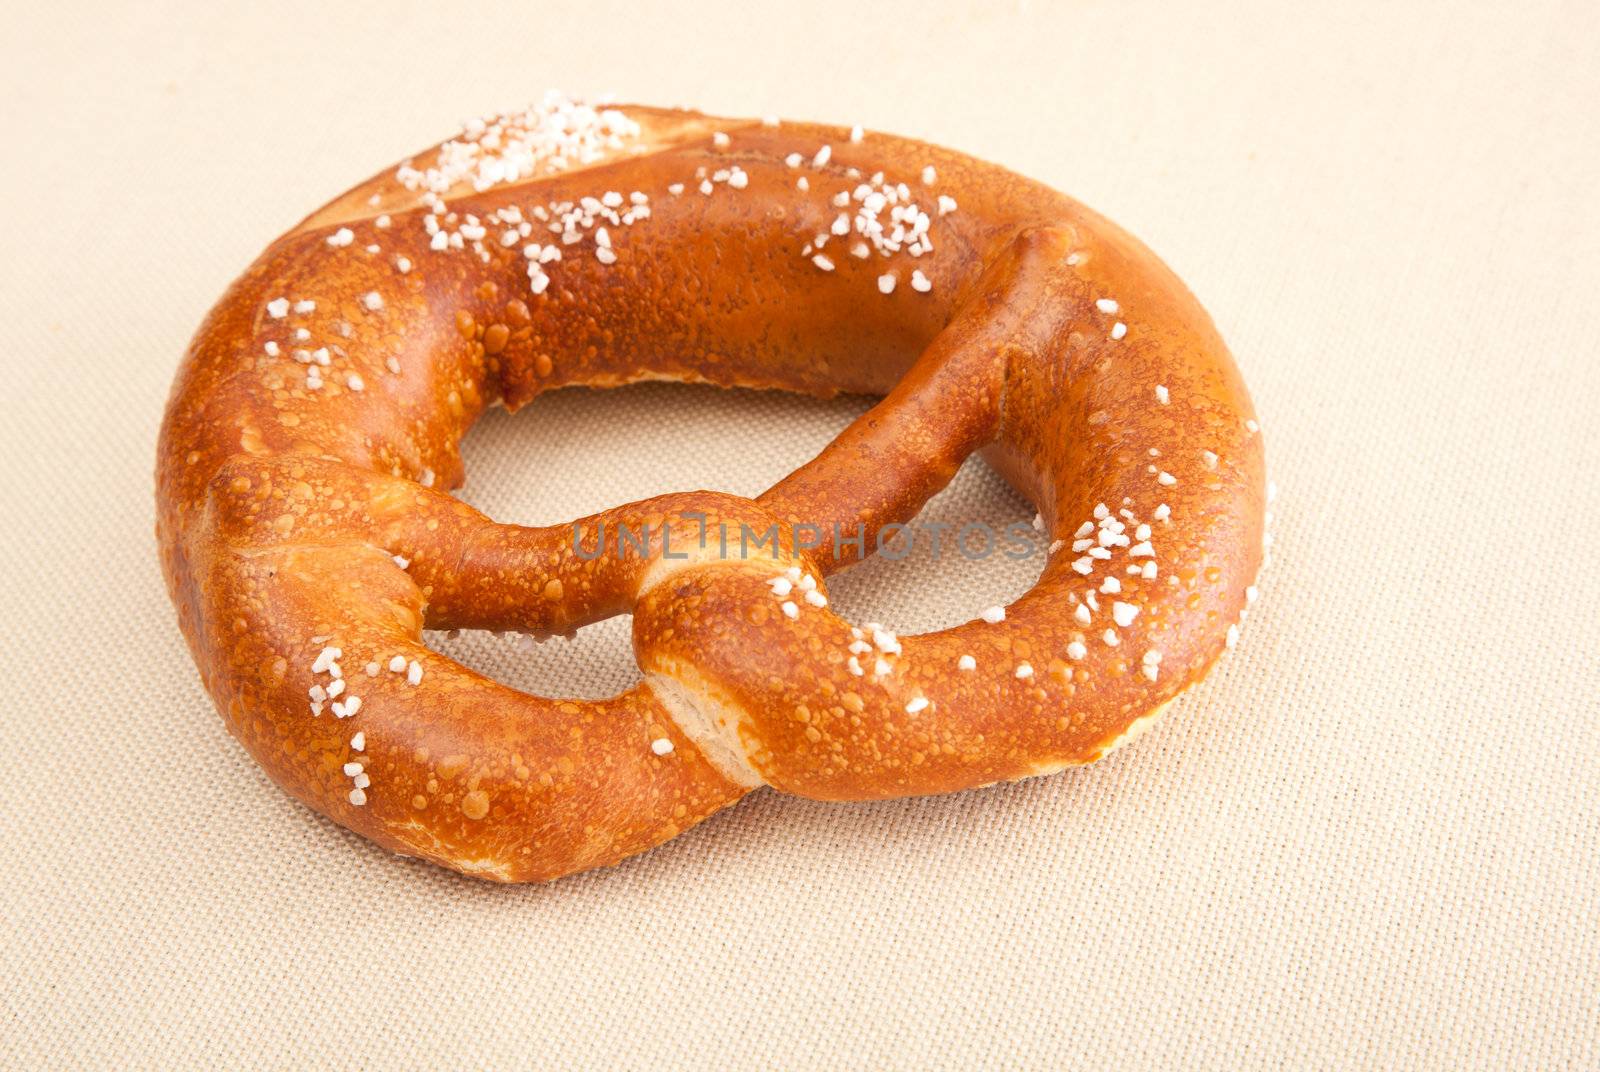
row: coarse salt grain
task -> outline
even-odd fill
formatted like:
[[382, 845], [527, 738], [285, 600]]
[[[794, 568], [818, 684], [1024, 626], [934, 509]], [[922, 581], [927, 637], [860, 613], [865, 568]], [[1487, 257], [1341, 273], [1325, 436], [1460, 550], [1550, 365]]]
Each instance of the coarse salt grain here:
[[458, 183], [468, 183], [479, 192], [533, 175], [540, 170], [560, 170], [601, 160], [607, 153], [622, 149], [641, 134], [641, 126], [618, 109], [597, 107], [552, 91], [538, 104], [521, 111], [468, 120], [459, 136], [440, 146], [432, 166], [420, 168], [408, 162], [397, 169], [396, 179], [409, 190], [424, 191], [435, 199]]

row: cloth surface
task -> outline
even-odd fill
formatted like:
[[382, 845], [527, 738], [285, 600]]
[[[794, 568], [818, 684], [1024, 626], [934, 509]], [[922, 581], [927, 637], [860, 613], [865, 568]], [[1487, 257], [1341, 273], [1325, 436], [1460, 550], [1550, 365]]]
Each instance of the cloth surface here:
[[[1521, 3], [871, 4], [527, 5], [66, 3], [14, 10], [0, 55], [7, 255], [0, 263], [5, 649], [0, 800], [0, 1066], [106, 1068], [1589, 1068], [1600, 1065], [1600, 583], [1588, 546], [1600, 528], [1600, 133], [1600, 15], [1590, 1]], [[835, 806], [764, 793], [623, 867], [542, 887], [500, 888], [387, 855], [287, 800], [228, 737], [201, 691], [159, 579], [152, 532], [153, 439], [177, 358], [210, 303], [270, 239], [328, 197], [487, 110], [536, 99], [547, 86], [724, 112], [855, 122], [947, 143], [1058, 185], [1141, 235], [1187, 280], [1216, 318], [1254, 390], [1277, 484], [1274, 559], [1238, 651], [1136, 745], [1087, 770], [945, 798]], [[704, 487], [753, 494], [810, 456], [866, 404], [657, 386], [543, 398], [516, 417], [492, 413], [470, 437], [468, 499], [508, 521], [554, 521], [656, 492]], [[873, 564], [839, 582], [839, 607], [906, 632], [949, 625], [1027, 588], [1028, 567], [950, 558]], [[522, 688], [600, 696], [634, 680], [624, 619], [524, 653], [485, 636], [435, 642]], [[1033, 512], [975, 460], [931, 509], [944, 519], [1012, 522]]]

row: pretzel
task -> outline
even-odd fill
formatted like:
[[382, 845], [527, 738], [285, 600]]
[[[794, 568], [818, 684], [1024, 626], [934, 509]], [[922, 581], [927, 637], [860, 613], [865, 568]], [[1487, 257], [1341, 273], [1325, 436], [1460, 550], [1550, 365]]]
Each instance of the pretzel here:
[[[470, 122], [460, 136], [355, 187], [276, 240], [210, 310], [180, 367], [159, 436], [158, 540], [170, 593], [204, 684], [231, 731], [285, 791], [387, 848], [496, 881], [544, 880], [613, 863], [663, 842], [762, 785], [818, 799], [855, 800], [948, 792], [1088, 764], [1135, 736], [1234, 644], [1263, 554], [1264, 474], [1261, 442], [1243, 382], [1210, 320], [1177, 278], [1132, 236], [1058, 192], [957, 152], [876, 132], [632, 106], [595, 107], [553, 94], [529, 110]], [[661, 496], [549, 528], [498, 524], [447, 494], [464, 480], [458, 442], [487, 406], [518, 408], [548, 389], [644, 380], [884, 396], [812, 460], [754, 499], [706, 491]], [[955, 627], [915, 637], [846, 622], [828, 605], [826, 577], [867, 557], [979, 451], [1036, 505], [1049, 556], [1029, 593]], [[536, 697], [502, 686], [426, 648], [423, 627], [559, 634], [630, 611], [641, 684], [600, 702]], [[725, 552], [719, 533], [767, 536], [755, 554]]]

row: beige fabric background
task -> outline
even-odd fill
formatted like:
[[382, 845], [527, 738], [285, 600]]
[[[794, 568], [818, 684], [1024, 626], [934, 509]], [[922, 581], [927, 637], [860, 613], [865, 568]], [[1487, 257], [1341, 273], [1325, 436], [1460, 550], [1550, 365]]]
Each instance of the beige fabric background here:
[[[0, 52], [5, 257], [0, 262], [4, 687], [0, 703], [0, 1065], [9, 1068], [970, 1068], [1595, 1068], [1600, 1065], [1600, 486], [1600, 16], [1593, 2], [1460, 3], [793, 4], [769, 12], [721, 1], [671, 15], [627, 4], [430, 6], [389, 1], [356, 6], [60, 3], [15, 6]], [[530, 100], [548, 86], [726, 111], [858, 122], [950, 143], [1071, 190], [1149, 240], [1209, 304], [1254, 387], [1278, 484], [1276, 560], [1238, 654], [1140, 745], [1091, 770], [944, 799], [835, 807], [763, 793], [648, 857], [544, 888], [500, 889], [387, 856], [286, 800], [230, 740], [201, 694], [160, 585], [151, 535], [152, 442], [174, 363], [208, 305], [263, 244], [321, 200], [488, 108]], [[659, 387], [544, 399], [514, 419], [494, 414], [472, 436], [470, 499], [506, 519], [545, 522], [671, 488], [755, 492], [823, 445], [862, 406]], [[840, 584], [842, 606], [907, 631], [946, 625], [1028, 586], [1027, 570], [926, 563], [870, 567]], [[525, 687], [598, 696], [631, 680], [625, 621], [523, 655], [487, 637], [440, 643]], [[975, 462], [933, 507], [948, 518], [1008, 520], [1032, 513]]]

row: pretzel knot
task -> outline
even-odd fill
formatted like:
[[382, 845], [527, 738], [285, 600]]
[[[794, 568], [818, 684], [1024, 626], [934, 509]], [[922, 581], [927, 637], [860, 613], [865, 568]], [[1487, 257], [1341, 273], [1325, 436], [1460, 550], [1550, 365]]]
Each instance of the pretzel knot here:
[[[225, 295], [196, 336], [169, 403], [158, 456], [158, 526], [165, 573], [196, 663], [229, 727], [281, 786], [317, 810], [393, 849], [503, 881], [546, 879], [617, 861], [668, 839], [759, 786], [840, 801], [940, 792], [1052, 772], [1101, 757], [1147, 724], [1233, 644], [1263, 558], [1264, 482], [1260, 438], [1240, 376], [1205, 314], [1173, 275], [1131, 237], [1064, 196], [957, 153], [882, 135], [637, 108], [597, 110], [555, 96], [530, 112], [478, 122], [428, 156], [354, 188], [277, 241]], [[884, 396], [821, 453], [754, 500], [705, 490], [662, 496], [548, 528], [498, 524], [447, 494], [463, 478], [458, 442], [488, 404], [519, 407], [546, 389], [644, 379]], [[1037, 505], [1046, 565], [1027, 595], [951, 628], [914, 637], [836, 615], [825, 578], [867, 556], [979, 451]], [[507, 688], [427, 649], [423, 627], [558, 634], [629, 612], [642, 683], [606, 701], [541, 698]]]

